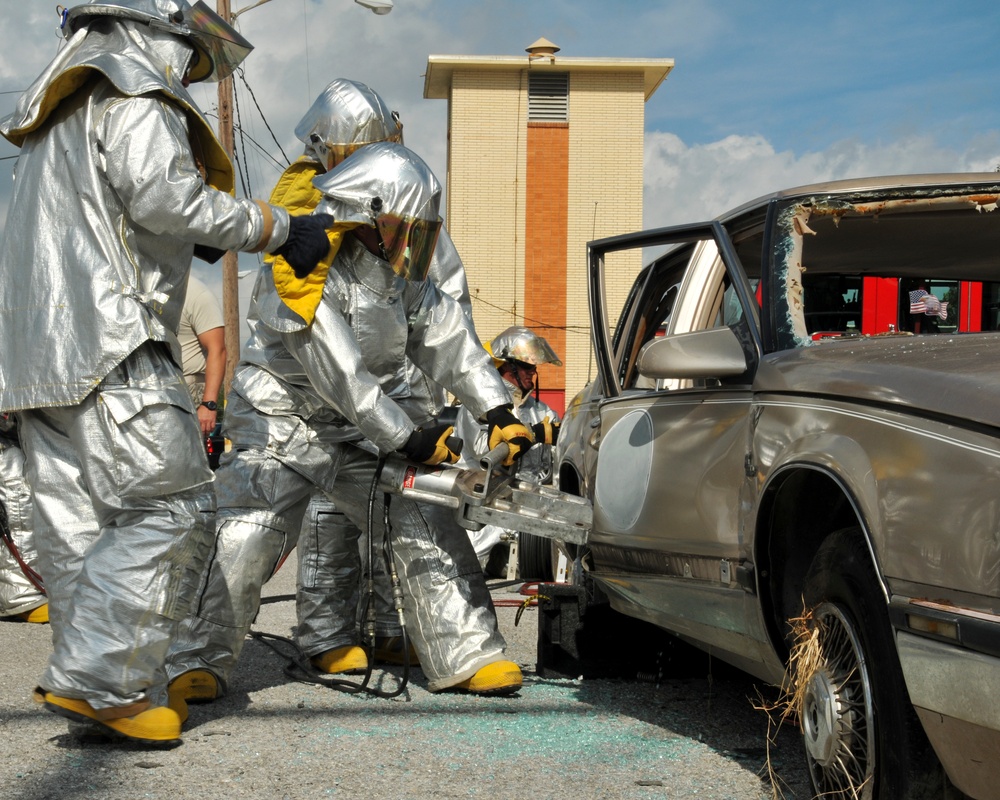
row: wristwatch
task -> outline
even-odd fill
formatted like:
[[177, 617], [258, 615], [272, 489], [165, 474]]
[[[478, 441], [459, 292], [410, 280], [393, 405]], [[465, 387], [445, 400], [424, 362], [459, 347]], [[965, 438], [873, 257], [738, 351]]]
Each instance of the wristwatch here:
[[213, 401], [203, 401], [200, 405], [205, 407], [209, 410], [214, 412], [217, 411], [217, 402]]

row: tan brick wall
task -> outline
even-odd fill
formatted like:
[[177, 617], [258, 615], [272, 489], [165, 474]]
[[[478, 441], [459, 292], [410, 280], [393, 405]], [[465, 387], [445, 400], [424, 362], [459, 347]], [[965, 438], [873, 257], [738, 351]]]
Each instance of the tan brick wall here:
[[524, 312], [524, 200], [526, 128], [526, 96], [520, 90], [527, 80], [523, 70], [498, 72], [455, 71], [453, 78], [450, 111], [450, 134], [447, 215], [447, 225], [466, 267], [477, 330], [484, 342], [512, 324], [522, 324]]
[[[570, 84], [570, 122], [569, 205], [567, 243], [567, 314], [566, 389], [567, 401], [595, 376], [590, 335], [587, 278], [587, 241], [638, 230], [642, 227], [644, 108], [643, 80], [641, 75], [622, 73], [572, 73]], [[641, 255], [619, 254], [609, 258], [607, 289], [610, 314], [617, 315], [635, 276], [641, 268]]]

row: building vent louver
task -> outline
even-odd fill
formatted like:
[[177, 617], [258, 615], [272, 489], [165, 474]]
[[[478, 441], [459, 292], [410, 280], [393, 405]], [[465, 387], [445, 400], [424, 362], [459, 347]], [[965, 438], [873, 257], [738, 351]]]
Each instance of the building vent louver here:
[[543, 73], [538, 72], [529, 74], [528, 96], [528, 120], [540, 122], [568, 122], [568, 103], [569, 77], [568, 73]]

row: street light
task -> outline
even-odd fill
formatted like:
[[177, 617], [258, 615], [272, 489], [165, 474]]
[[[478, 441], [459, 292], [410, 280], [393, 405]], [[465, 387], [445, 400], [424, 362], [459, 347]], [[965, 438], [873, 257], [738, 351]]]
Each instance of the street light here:
[[355, 0], [356, 3], [371, 10], [378, 15], [384, 15], [390, 13], [393, 8], [393, 4], [392, 0]]
[[[238, 257], [234, 251], [228, 251], [224, 254], [222, 268], [224, 333], [227, 353], [224, 381], [225, 393], [227, 397], [240, 351], [240, 333]], [[218, 94], [219, 116], [219, 140], [231, 160], [234, 156], [233, 99], [233, 77], [228, 77], [219, 83]], [[236, 12], [232, 13], [230, 0], [217, 0], [217, 13], [224, 20], [233, 22], [240, 15], [271, 0], [261, 0]], [[388, 14], [393, 8], [393, 0], [354, 0], [358, 4], [369, 9], [378, 15]]]

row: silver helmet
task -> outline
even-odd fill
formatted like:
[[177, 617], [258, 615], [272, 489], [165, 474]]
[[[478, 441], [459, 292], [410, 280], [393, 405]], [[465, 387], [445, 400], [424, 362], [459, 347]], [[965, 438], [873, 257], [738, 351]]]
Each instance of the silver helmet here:
[[389, 109], [383, 98], [365, 84], [338, 77], [324, 89], [295, 128], [295, 135], [305, 146], [306, 154], [330, 170], [365, 144], [386, 141], [403, 143], [402, 126], [397, 113]]
[[64, 36], [68, 38], [97, 17], [107, 16], [139, 22], [157, 30], [165, 31], [187, 39], [194, 48], [196, 56], [190, 66], [189, 78], [192, 82], [205, 81], [219, 81], [231, 75], [254, 47], [201, 0], [192, 4], [184, 0], [95, 0], [63, 11], [62, 28]]
[[536, 366], [547, 363], [562, 367], [562, 362], [549, 344], [547, 340], [528, 328], [519, 326], [512, 326], [501, 333], [492, 340], [489, 348], [495, 360], [504, 361], [516, 361]]
[[331, 170], [315, 178], [312, 184], [324, 195], [315, 212], [332, 214], [338, 222], [358, 222], [375, 229], [383, 257], [396, 274], [408, 280], [420, 281], [425, 279], [432, 260], [442, 223], [439, 213], [441, 186], [425, 162], [403, 145], [392, 142], [380, 142], [366, 146]]

